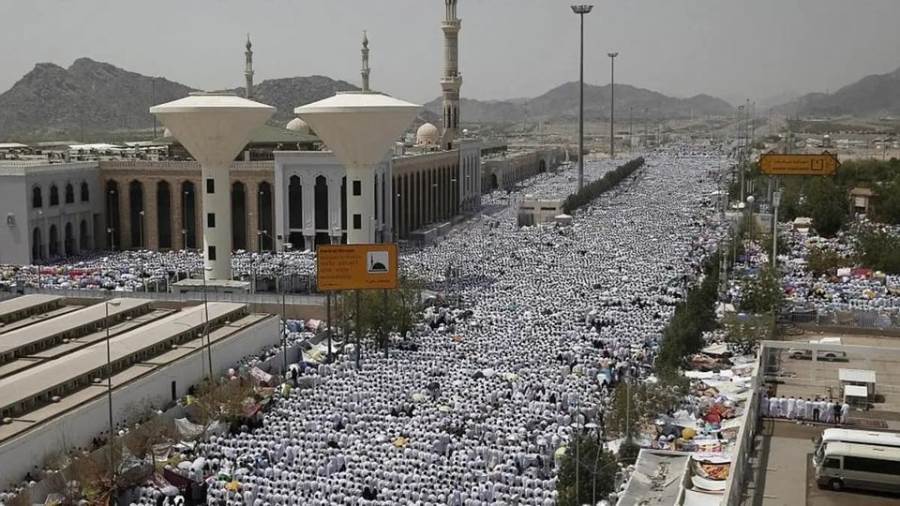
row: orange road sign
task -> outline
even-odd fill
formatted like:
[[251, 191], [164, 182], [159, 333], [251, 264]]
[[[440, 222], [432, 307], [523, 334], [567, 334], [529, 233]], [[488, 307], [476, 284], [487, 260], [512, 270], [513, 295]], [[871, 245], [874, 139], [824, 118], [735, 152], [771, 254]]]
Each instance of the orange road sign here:
[[835, 174], [840, 165], [837, 156], [826, 151], [821, 154], [782, 154], [768, 153], [760, 156], [759, 163], [761, 172], [768, 175], [830, 176]]
[[394, 289], [398, 287], [398, 250], [396, 244], [364, 244], [362, 245], [320, 245], [317, 249], [317, 286], [320, 291], [333, 291], [363, 289]]

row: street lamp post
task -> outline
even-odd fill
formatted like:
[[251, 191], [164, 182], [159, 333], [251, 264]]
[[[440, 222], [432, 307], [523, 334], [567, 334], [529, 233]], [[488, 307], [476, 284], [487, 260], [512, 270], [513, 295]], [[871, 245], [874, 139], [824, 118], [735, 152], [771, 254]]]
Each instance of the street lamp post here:
[[[212, 271], [211, 267], [202, 266], [202, 277], [201, 275], [203, 291], [204, 317], [205, 321], [204, 326], [204, 332], [206, 336], [207, 344], [207, 352], [209, 372], [209, 381], [212, 382], [214, 378], [213, 373], [211, 341], [209, 323], [208, 300], [208, 294], [206, 278], [208, 272]], [[201, 347], [202, 345], [202, 338], [201, 340]]]
[[105, 309], [106, 344], [107, 360], [107, 393], [108, 409], [109, 437], [107, 442], [109, 449], [110, 483], [112, 487], [115, 479], [114, 459], [113, 450], [114, 424], [112, 402], [112, 373], [110, 335], [110, 324], [109, 305], [117, 306], [121, 303], [107, 298], [104, 303]]
[[772, 198], [773, 210], [772, 233], [773, 239], [771, 260], [773, 271], [777, 268], [777, 245], [778, 223], [778, 212], [782, 196], [782, 190], [777, 190], [773, 192]]
[[579, 66], [580, 70], [579, 87], [579, 158], [578, 181], [578, 191], [582, 190], [584, 177], [584, 165], [583, 161], [584, 153], [584, 59], [584, 15], [591, 12], [593, 6], [588, 4], [571, 5], [572, 11], [580, 17], [580, 47]]
[[282, 327], [282, 334], [283, 362], [283, 374], [287, 376], [287, 358], [286, 337], [287, 333], [286, 316], [286, 300], [285, 277], [285, 261], [286, 251], [294, 246], [289, 242], [285, 242], [282, 237], [281, 262], [281, 289], [282, 309], [281, 313]]
[[611, 52], [607, 54], [610, 58], [611, 64], [611, 75], [610, 94], [611, 96], [610, 103], [610, 159], [615, 159], [614, 132], [614, 62], [619, 53], [617, 52]]

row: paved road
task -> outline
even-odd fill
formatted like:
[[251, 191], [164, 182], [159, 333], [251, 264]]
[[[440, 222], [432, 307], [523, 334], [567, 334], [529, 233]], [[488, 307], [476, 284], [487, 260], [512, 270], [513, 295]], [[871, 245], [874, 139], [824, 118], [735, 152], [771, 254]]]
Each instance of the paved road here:
[[813, 468], [810, 461], [814, 447], [812, 439], [820, 433], [820, 428], [786, 422], [774, 422], [768, 421], [761, 432], [764, 438], [763, 445], [768, 448], [768, 456], [762, 458], [766, 469], [762, 496], [757, 498], [752, 504], [766, 506], [795, 506], [799, 505], [816, 506], [883, 506], [900, 505], [900, 495], [893, 495], [856, 491], [835, 492], [828, 490], [819, 489], [815, 481]]

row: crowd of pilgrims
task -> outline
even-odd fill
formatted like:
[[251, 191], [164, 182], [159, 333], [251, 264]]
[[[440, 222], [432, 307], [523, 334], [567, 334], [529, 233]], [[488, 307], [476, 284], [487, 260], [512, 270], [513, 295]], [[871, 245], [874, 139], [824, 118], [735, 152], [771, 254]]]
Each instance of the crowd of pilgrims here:
[[[488, 504], [555, 505], [560, 452], [576, 431], [599, 431], [605, 438], [604, 421], [615, 383], [626, 376], [638, 382], [650, 377], [662, 330], [687, 287], [701, 272], [704, 259], [726, 234], [713, 199], [723, 158], [718, 151], [683, 147], [654, 153], [637, 175], [577, 212], [573, 226], [516, 227], [515, 202], [526, 194], [541, 198], [565, 196], [575, 190], [575, 168], [539, 175], [520, 183], [515, 189], [485, 195], [483, 213], [458, 226], [435, 245], [403, 252], [401, 270], [440, 291], [455, 305], [428, 309], [416, 331], [395, 341], [387, 357], [381, 351], [366, 347], [359, 371], [349, 353], [339, 355], [333, 363], [297, 367], [296, 388], [279, 390], [259, 426], [203, 440], [185, 452], [190, 477], [208, 483], [207, 503], [218, 505], [347, 505], [446, 504], [461, 506]], [[83, 268], [104, 268], [100, 283], [121, 286], [138, 262], [156, 272], [199, 269], [199, 258], [188, 252], [160, 253], [143, 252], [86, 259]], [[237, 254], [236, 273], [253, 268], [277, 275], [281, 267], [278, 255]], [[133, 504], [175, 504], [176, 497], [153, 485], [133, 490]], [[287, 271], [306, 274], [314, 270], [314, 255], [297, 251], [287, 258]], [[615, 161], [586, 162], [585, 180], [593, 180], [618, 165]]]
[[[189, 457], [205, 469], [196, 478], [208, 477], [208, 503], [233, 505], [432, 504], [555, 504], [557, 458], [574, 431], [602, 426], [612, 381], [628, 373], [638, 379], [649, 376], [662, 329], [673, 310], [673, 288], [694, 277], [721, 235], [717, 215], [706, 194], [717, 189], [711, 171], [718, 167], [719, 154], [684, 151], [655, 154], [637, 178], [579, 212], [574, 226], [516, 228], [514, 211], [501, 205], [509, 196], [500, 191], [488, 196], [487, 208], [495, 211], [462, 225], [436, 245], [405, 253], [401, 260], [403, 271], [449, 291], [459, 307], [430, 309], [412, 339], [416, 345], [390, 349], [389, 357], [374, 349], [366, 349], [359, 371], [349, 355], [341, 355], [334, 363], [302, 368], [300, 379], [316, 377], [312, 388], [295, 388], [277, 397], [259, 427], [200, 441]], [[540, 195], [548, 186], [574, 186], [570, 173], [538, 176], [518, 191]], [[150, 489], [136, 503], [154, 503]]]
[[[786, 232], [788, 251], [781, 258], [781, 269], [788, 302], [798, 310], [810, 309], [820, 313], [828, 314], [840, 311], [864, 311], [878, 313], [885, 321], [883, 326], [890, 326], [890, 321], [900, 322], [900, 276], [875, 272], [864, 265], [816, 275], [807, 268], [806, 258], [812, 248], [835, 253], [850, 264], [858, 252], [859, 227], [870, 226], [866, 223], [856, 224], [849, 230], [839, 232], [832, 238], [821, 237], [808, 230], [790, 230]], [[894, 235], [900, 235], [900, 227], [881, 225], [881, 230]]]
[[[44, 264], [20, 266], [0, 266], [0, 283], [21, 287], [49, 289], [100, 289], [118, 291], [166, 291], [169, 284], [185, 278], [201, 278], [204, 257], [196, 250], [155, 251], [145, 250], [131, 251], [105, 252], [82, 257], [74, 257]], [[290, 280], [289, 287], [303, 288], [305, 279], [313, 280], [315, 271], [315, 253], [310, 251], [288, 250], [284, 252], [261, 251], [257, 252], [239, 250], [232, 256], [232, 265], [235, 278], [250, 281], [260, 280], [261, 286], [271, 286], [271, 281], [284, 275]]]

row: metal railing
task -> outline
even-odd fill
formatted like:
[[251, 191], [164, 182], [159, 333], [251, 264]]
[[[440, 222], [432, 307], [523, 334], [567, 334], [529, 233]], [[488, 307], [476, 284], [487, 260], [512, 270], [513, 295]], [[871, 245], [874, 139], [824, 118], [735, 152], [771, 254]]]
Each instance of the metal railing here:
[[879, 311], [871, 310], [823, 311], [796, 311], [784, 313], [780, 316], [779, 321], [799, 324], [812, 324], [822, 326], [829, 326], [879, 330], [900, 330], [900, 311], [887, 309]]

